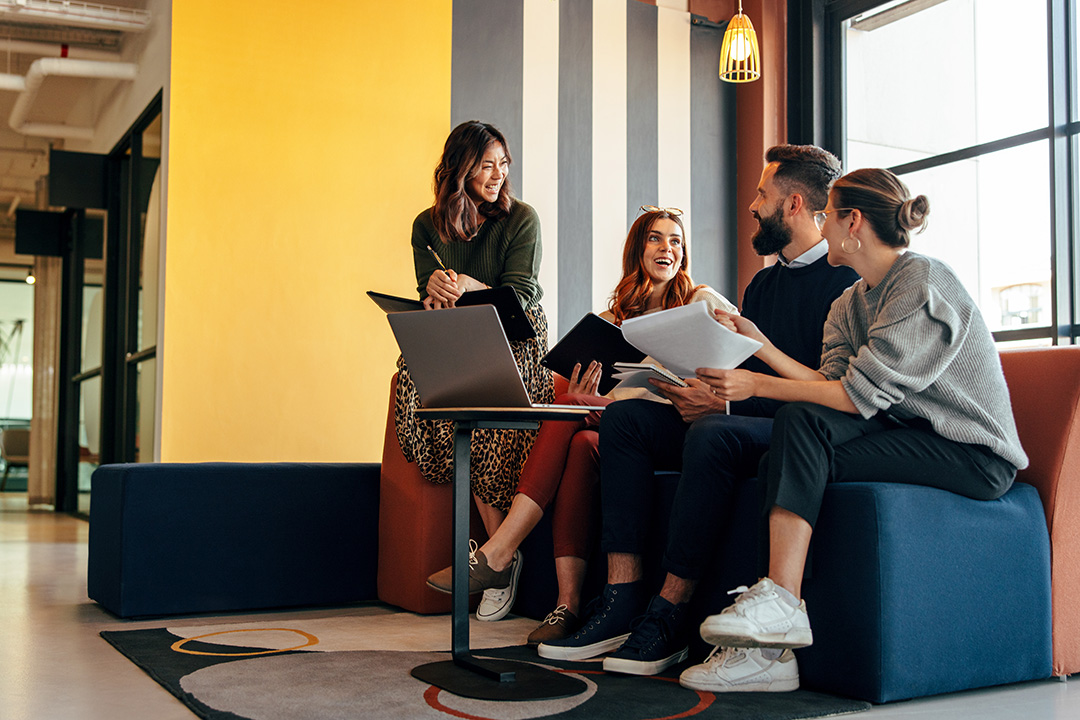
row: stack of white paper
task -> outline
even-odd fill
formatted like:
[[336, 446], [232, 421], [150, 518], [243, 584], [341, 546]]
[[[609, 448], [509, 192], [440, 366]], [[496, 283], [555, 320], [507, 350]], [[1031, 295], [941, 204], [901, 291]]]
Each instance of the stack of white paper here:
[[731, 331], [722, 325], [712, 316], [706, 303], [696, 302], [687, 305], [626, 320], [621, 327], [626, 340], [669, 370], [683, 378], [694, 377], [696, 368], [703, 367], [727, 369], [735, 368], [762, 347], [762, 343]]

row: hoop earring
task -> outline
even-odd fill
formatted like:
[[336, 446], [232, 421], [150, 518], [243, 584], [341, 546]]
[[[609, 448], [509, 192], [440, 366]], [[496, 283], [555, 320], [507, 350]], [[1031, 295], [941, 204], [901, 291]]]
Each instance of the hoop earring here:
[[[861, 248], [861, 241], [856, 237], [849, 234], [843, 241], [841, 244], [841, 249], [848, 254], [853, 254], [858, 252]], [[848, 240], [854, 240], [856, 244], [854, 249], [848, 249]]]

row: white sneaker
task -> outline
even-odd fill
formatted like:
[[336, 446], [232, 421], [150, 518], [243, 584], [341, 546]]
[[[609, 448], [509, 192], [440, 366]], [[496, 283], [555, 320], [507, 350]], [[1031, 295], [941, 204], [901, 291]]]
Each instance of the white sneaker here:
[[791, 649], [785, 649], [775, 660], [768, 660], [758, 648], [743, 649], [715, 647], [703, 664], [693, 666], [683, 671], [679, 679], [680, 685], [691, 689], [712, 692], [783, 692], [797, 690], [799, 686], [798, 665]]
[[517, 549], [511, 562], [511, 575], [509, 584], [503, 588], [491, 588], [484, 590], [483, 596], [476, 612], [477, 620], [491, 622], [503, 619], [509, 612], [514, 603], [516, 596], [518, 581], [520, 577], [523, 559], [521, 552]]
[[710, 616], [703, 622], [700, 629], [701, 637], [709, 644], [730, 647], [748, 648], [755, 647], [798, 648], [812, 645], [812, 636], [805, 602], [800, 602], [797, 608], [781, 598], [774, 583], [768, 578], [764, 578], [750, 588], [742, 585], [728, 594], [740, 593], [733, 605], [726, 608], [719, 614]]

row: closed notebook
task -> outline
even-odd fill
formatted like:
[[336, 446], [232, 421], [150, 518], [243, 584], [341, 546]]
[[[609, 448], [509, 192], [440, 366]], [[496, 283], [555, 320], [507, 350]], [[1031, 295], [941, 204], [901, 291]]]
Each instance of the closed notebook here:
[[[456, 304], [457, 308], [490, 304], [495, 307], [507, 338], [511, 341], [526, 340], [535, 337], [535, 331], [529, 321], [518, 297], [513, 288], [508, 285], [464, 293]], [[367, 295], [381, 308], [388, 313], [419, 310], [423, 309], [422, 301], [367, 290]]]
[[625, 340], [619, 327], [592, 313], [588, 313], [540, 360], [541, 364], [566, 378], [570, 378], [575, 364], [580, 363], [583, 372], [594, 359], [602, 364], [602, 376], [598, 390], [601, 395], [606, 395], [620, 381], [614, 375], [616, 362], [638, 363], [647, 356]]

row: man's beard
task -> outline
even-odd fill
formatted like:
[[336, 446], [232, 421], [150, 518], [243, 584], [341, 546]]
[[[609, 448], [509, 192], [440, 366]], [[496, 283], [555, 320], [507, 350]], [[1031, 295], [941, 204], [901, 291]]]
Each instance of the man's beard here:
[[779, 253], [792, 241], [792, 230], [783, 223], [783, 208], [778, 208], [775, 212], [767, 216], [758, 215], [759, 228], [752, 237], [752, 245], [756, 253], [760, 256], [766, 256]]

